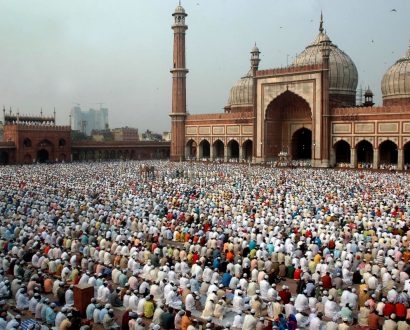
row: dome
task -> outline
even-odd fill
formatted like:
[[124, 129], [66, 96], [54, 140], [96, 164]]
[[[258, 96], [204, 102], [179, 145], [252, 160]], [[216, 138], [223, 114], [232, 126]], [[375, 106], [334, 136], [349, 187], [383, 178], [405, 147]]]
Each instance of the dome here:
[[410, 103], [410, 45], [407, 53], [403, 57], [396, 61], [396, 63], [390, 67], [384, 75], [382, 81], [381, 86], [383, 101], [385, 103], [399, 102], [401, 100], [407, 100], [408, 103]]
[[325, 41], [329, 42], [330, 53], [329, 62], [330, 67], [329, 74], [329, 82], [330, 94], [349, 95], [355, 96], [358, 82], [358, 74], [356, 66], [350, 57], [344, 52], [331, 42], [329, 38], [323, 29], [323, 23], [322, 19], [318, 35], [312, 44], [308, 45], [302, 53], [298, 55], [293, 63], [294, 66], [300, 66], [316, 64], [322, 63], [321, 42]]
[[185, 14], [185, 9], [179, 4], [176, 8], [174, 12], [174, 16], [176, 14]]
[[256, 42], [253, 48], [252, 47], [251, 53], [260, 53], [259, 49], [256, 45]]
[[253, 105], [253, 84], [252, 71], [250, 70], [249, 72], [234, 84], [230, 91], [230, 94], [228, 102], [228, 106], [246, 106]]
[[371, 89], [369, 88], [371, 87], [368, 87], [364, 94], [365, 98], [366, 96], [369, 97], [373, 97], [374, 95]]

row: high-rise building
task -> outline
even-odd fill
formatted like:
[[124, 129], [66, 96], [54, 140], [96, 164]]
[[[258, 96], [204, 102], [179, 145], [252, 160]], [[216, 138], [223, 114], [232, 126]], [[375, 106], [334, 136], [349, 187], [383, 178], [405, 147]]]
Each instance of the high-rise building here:
[[91, 108], [87, 111], [83, 111], [78, 105], [71, 109], [71, 115], [72, 129], [79, 131], [87, 135], [91, 134], [92, 130], [99, 130], [108, 129], [109, 126], [108, 121], [108, 108], [104, 108], [96, 109]]

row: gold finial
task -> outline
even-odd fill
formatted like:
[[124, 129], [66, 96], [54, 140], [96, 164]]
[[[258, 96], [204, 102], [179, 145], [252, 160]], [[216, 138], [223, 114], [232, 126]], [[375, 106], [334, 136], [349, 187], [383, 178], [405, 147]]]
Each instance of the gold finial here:
[[321, 10], [320, 22], [320, 26], [319, 29], [320, 33], [323, 33], [324, 30], [323, 25], [323, 14]]

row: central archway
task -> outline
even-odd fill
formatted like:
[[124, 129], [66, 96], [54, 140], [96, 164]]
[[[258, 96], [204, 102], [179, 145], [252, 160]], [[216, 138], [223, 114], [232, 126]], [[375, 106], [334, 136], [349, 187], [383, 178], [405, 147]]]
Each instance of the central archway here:
[[291, 152], [293, 160], [310, 160], [312, 155], [312, 133], [310, 129], [305, 128], [301, 128], [294, 133], [292, 137], [292, 148]]
[[[310, 127], [312, 123], [312, 113], [308, 102], [301, 96], [291, 91], [287, 90], [269, 103], [266, 109], [265, 120], [265, 129], [263, 151], [265, 158], [277, 157], [281, 151], [288, 151], [292, 146], [293, 141], [292, 132], [292, 127], [301, 127], [302, 125], [305, 127]], [[299, 157], [307, 157], [307, 151], [302, 155]], [[311, 155], [311, 148], [309, 148], [309, 155]]]
[[45, 163], [49, 161], [49, 154], [47, 150], [45, 149], [40, 149], [37, 153], [37, 161], [40, 163]]

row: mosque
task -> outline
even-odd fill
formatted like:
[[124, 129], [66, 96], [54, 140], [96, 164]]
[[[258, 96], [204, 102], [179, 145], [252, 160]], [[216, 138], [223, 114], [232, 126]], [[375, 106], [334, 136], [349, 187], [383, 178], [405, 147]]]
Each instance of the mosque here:
[[358, 71], [353, 61], [346, 53], [333, 43], [325, 31], [322, 17], [317, 37], [295, 59], [289, 67], [259, 70], [260, 52], [256, 45], [250, 52], [250, 69], [230, 90], [228, 103], [224, 108], [224, 113], [214, 114], [188, 114], [186, 110], [186, 76], [188, 72], [185, 63], [185, 40], [187, 12], [179, 4], [172, 15], [174, 19], [172, 27], [174, 34], [172, 79], [171, 146], [170, 159], [176, 161], [185, 159], [235, 161], [250, 161], [254, 163], [265, 163], [284, 155], [292, 160], [306, 160], [314, 167], [332, 167], [336, 166], [380, 168], [388, 164], [403, 170], [410, 161], [410, 49], [387, 70], [381, 81], [383, 106], [374, 106], [371, 89], [367, 89], [363, 103], [356, 105], [356, 92], [358, 81]]

